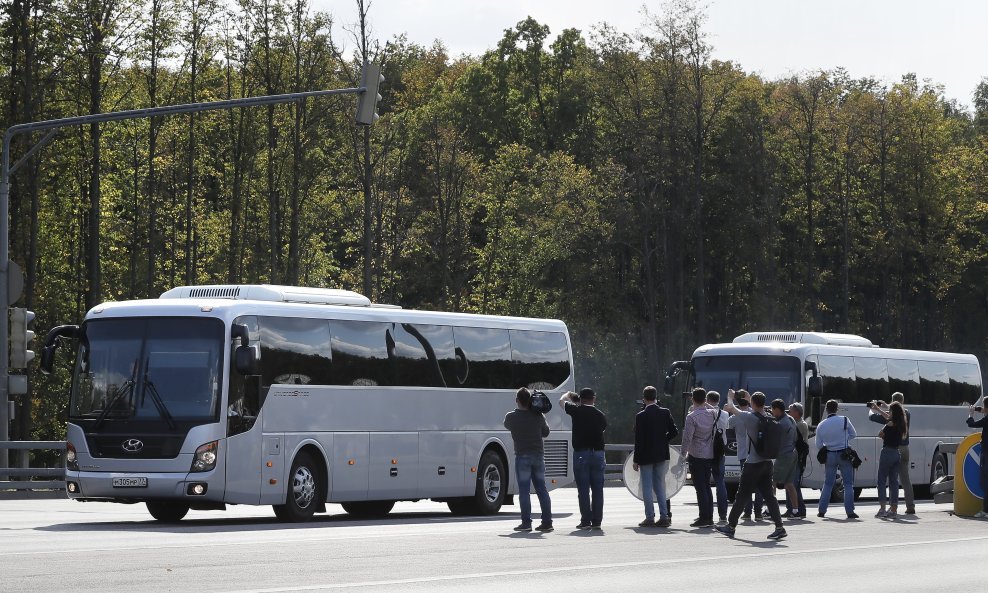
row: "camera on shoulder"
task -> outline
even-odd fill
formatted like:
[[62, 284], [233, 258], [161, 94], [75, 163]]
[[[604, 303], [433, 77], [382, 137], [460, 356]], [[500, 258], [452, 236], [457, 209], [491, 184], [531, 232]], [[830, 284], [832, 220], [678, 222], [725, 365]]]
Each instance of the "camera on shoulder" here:
[[534, 412], [544, 414], [552, 410], [552, 404], [550, 398], [543, 392], [538, 390], [532, 391], [532, 396], [530, 410]]

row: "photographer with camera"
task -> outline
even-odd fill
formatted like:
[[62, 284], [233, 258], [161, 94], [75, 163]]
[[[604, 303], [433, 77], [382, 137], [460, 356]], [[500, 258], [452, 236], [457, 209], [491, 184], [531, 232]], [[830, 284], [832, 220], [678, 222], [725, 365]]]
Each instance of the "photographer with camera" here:
[[839, 468], [842, 477], [844, 497], [844, 508], [849, 519], [859, 518], [854, 509], [854, 469], [851, 456], [848, 454], [850, 441], [856, 438], [856, 432], [853, 425], [846, 416], [838, 416], [839, 402], [832, 399], [827, 401], [825, 408], [828, 417], [817, 426], [816, 437], [817, 445], [826, 449], [825, 478], [819, 501], [818, 517], [823, 518], [827, 512], [831, 495], [836, 481], [836, 476]]
[[577, 404], [577, 394], [570, 392], [564, 393], [560, 400], [565, 412], [572, 417], [573, 470], [578, 492], [581, 519], [576, 528], [597, 530], [601, 529], [603, 506], [604, 475], [606, 466], [603, 433], [607, 426], [606, 416], [595, 406], [596, 394], [591, 388], [583, 388], [579, 394]]
[[[982, 428], [981, 441], [980, 470], [980, 479], [982, 490], [986, 494], [983, 499], [983, 509], [974, 515], [977, 518], [988, 518], [988, 414], [986, 408], [986, 398], [982, 396], [982, 406], [969, 406], [969, 416], [967, 420], [967, 425], [972, 428]], [[974, 421], [974, 412], [979, 412], [983, 414], [982, 419]]]
[[504, 426], [511, 432], [515, 454], [515, 466], [521, 516], [521, 524], [514, 528], [515, 531], [526, 532], [532, 531], [532, 515], [530, 491], [533, 484], [540, 504], [541, 512], [541, 523], [535, 530], [542, 532], [553, 532], [550, 497], [545, 483], [545, 468], [543, 439], [551, 433], [543, 413], [531, 411], [532, 395], [528, 389], [523, 387], [516, 392], [516, 409], [508, 413], [504, 419]]
[[[895, 519], [897, 514], [898, 494], [898, 479], [901, 462], [899, 450], [902, 442], [907, 437], [907, 422], [903, 408], [898, 402], [894, 402], [889, 406], [888, 421], [878, 435], [884, 442], [880, 453], [877, 482], [880, 508], [875, 517], [882, 518]], [[886, 512], [886, 485], [890, 491], [890, 509]]]
[[[646, 386], [643, 391], [644, 409], [635, 416], [635, 439], [633, 456], [634, 470], [641, 472], [642, 496], [645, 507], [645, 520], [639, 523], [639, 527], [667, 527], [671, 524], [666, 494], [665, 481], [669, 466], [669, 443], [679, 432], [669, 409], [657, 405], [657, 389], [652, 386]], [[659, 521], [655, 523], [652, 499], [653, 490], [658, 502], [660, 517]]]
[[[905, 414], [906, 430], [898, 450], [900, 460], [898, 472], [898, 481], [904, 492], [906, 504], [905, 514], [910, 515], [915, 514], [914, 495], [909, 473], [910, 458], [909, 453], [909, 438], [908, 434], [911, 417], [910, 411], [904, 406], [904, 395], [900, 392], [894, 392], [891, 398], [892, 402], [900, 404]], [[891, 415], [882, 402], [876, 400], [866, 404], [871, 411], [868, 418], [874, 422], [884, 425], [890, 420]]]
[[[750, 495], [744, 502], [745, 506], [741, 518], [745, 521], [751, 521], [753, 509], [755, 521], [761, 521], [763, 517], [762, 511], [764, 502], [761, 493], [756, 490], [754, 494], [754, 503]], [[749, 411], [749, 393], [743, 388], [733, 393], [733, 403], [741, 413]], [[749, 448], [748, 439], [736, 438], [737, 454], [739, 464], [742, 470], [748, 456]], [[740, 433], [741, 429], [736, 415], [731, 415], [728, 421], [728, 427], [734, 430], [736, 435]], [[729, 402], [732, 395], [732, 390], [728, 390]], [[734, 500], [738, 500], [737, 495]]]

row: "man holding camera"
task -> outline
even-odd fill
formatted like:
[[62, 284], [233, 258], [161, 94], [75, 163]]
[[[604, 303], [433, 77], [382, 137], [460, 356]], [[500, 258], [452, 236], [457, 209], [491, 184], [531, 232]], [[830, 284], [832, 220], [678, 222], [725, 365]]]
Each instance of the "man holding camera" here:
[[852, 460], [848, 452], [849, 444], [857, 435], [852, 423], [844, 416], [838, 416], [839, 401], [831, 399], [825, 405], [827, 416], [817, 427], [816, 436], [816, 444], [827, 449], [825, 479], [819, 500], [818, 517], [823, 518], [827, 512], [832, 491], [836, 482], [836, 475], [839, 468], [842, 477], [844, 494], [844, 506], [848, 519], [856, 519], [860, 517], [854, 512], [854, 470]]
[[572, 419], [573, 470], [577, 488], [581, 519], [577, 529], [601, 530], [603, 505], [604, 475], [606, 467], [603, 434], [607, 424], [605, 415], [595, 407], [595, 392], [589, 388], [583, 388], [578, 395], [569, 391], [561, 397], [560, 402], [566, 412]]
[[[898, 474], [899, 482], [903, 489], [906, 503], [905, 515], [915, 515], [914, 495], [909, 473], [909, 443], [908, 428], [911, 422], [911, 414], [904, 404], [904, 395], [900, 392], [894, 392], [891, 398], [893, 403], [898, 402], [903, 408], [905, 414], [907, 430], [902, 439], [898, 450], [900, 461]], [[873, 401], [866, 405], [872, 411], [869, 415], [870, 420], [884, 426], [890, 420], [890, 413], [883, 402]]]
[[515, 466], [521, 514], [521, 524], [513, 529], [524, 533], [532, 531], [532, 513], [530, 497], [530, 491], [533, 484], [540, 504], [541, 512], [541, 523], [535, 530], [542, 532], [553, 532], [550, 497], [545, 482], [545, 471], [543, 439], [549, 435], [550, 431], [544, 415], [531, 410], [532, 394], [528, 389], [523, 387], [516, 392], [516, 409], [508, 413], [504, 419], [504, 426], [511, 432], [515, 453]]
[[[981, 441], [980, 470], [980, 481], [982, 490], [985, 495], [983, 498], [983, 509], [974, 515], [977, 518], [988, 518], [988, 415], [985, 410], [985, 398], [983, 397], [981, 406], [970, 406], [967, 424], [970, 428], [982, 428]], [[974, 421], [974, 412], [979, 412], [983, 414], [982, 419]]]
[[695, 527], [713, 527], [713, 498], [710, 485], [714, 460], [713, 442], [717, 419], [716, 414], [706, 406], [706, 390], [701, 387], [695, 387], [692, 392], [692, 410], [685, 419], [681, 448], [682, 453], [688, 462], [692, 482], [695, 489], [699, 516], [690, 526]]

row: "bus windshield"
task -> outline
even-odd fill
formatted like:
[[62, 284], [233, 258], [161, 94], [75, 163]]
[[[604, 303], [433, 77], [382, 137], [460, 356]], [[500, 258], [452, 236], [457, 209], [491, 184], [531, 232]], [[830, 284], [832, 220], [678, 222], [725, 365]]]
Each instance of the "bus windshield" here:
[[800, 388], [802, 377], [799, 358], [789, 356], [703, 356], [694, 358], [695, 386], [720, 392], [722, 405], [726, 402], [728, 389], [744, 389], [751, 393], [761, 390], [766, 396], [766, 401], [770, 402], [775, 399], [783, 399], [787, 405], [800, 400]]
[[69, 415], [73, 419], [96, 419], [96, 428], [105, 421], [118, 419], [159, 420], [174, 428], [174, 419], [189, 420], [216, 419], [219, 408], [223, 345], [223, 323], [217, 319], [179, 318], [128, 318], [88, 321], [82, 329], [70, 399]]

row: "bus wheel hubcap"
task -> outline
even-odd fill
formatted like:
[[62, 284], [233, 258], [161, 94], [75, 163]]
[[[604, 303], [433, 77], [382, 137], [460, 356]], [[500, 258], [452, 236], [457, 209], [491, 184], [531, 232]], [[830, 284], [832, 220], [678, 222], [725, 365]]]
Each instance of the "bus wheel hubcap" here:
[[315, 481], [314, 476], [309, 468], [303, 466], [296, 469], [293, 479], [293, 494], [296, 505], [300, 508], [307, 508], [315, 496]]
[[484, 474], [483, 483], [485, 495], [488, 501], [493, 502], [498, 499], [501, 489], [501, 478], [497, 467], [492, 464], [487, 467]]

